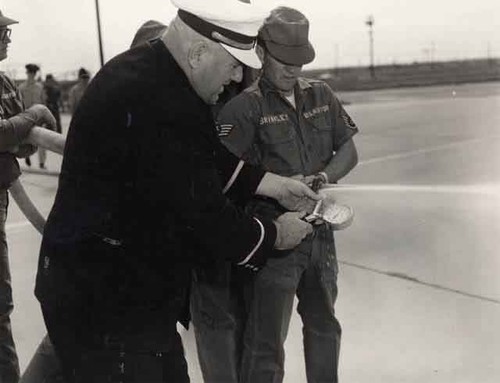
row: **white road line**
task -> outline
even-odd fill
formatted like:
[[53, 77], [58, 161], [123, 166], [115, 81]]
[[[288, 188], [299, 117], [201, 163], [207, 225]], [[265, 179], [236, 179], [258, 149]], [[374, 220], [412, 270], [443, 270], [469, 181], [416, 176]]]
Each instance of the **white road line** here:
[[361, 166], [390, 160], [407, 158], [408, 157], [435, 152], [442, 150], [450, 149], [461, 146], [468, 145], [472, 143], [477, 143], [494, 139], [499, 139], [500, 137], [496, 136], [491, 136], [489, 137], [478, 138], [455, 142], [441, 145], [427, 148], [423, 148], [411, 151], [392, 154], [388, 155], [365, 160], [359, 161], [358, 166]]
[[471, 293], [461, 290], [434, 283], [426, 282], [402, 273], [395, 272], [391, 272], [370, 267], [362, 265], [339, 259], [338, 262], [344, 265], [349, 266], [371, 272], [395, 278], [402, 279], [414, 283], [426, 286], [432, 288], [441, 290], [460, 295], [479, 300], [496, 304], [500, 304], [500, 300], [495, 298], [485, 296]]

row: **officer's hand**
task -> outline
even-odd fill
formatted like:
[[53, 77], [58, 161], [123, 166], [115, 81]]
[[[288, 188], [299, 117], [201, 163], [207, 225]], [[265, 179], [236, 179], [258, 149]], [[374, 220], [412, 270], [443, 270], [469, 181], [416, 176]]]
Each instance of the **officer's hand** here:
[[279, 250], [285, 250], [294, 248], [309, 234], [313, 231], [312, 225], [302, 220], [302, 218], [307, 214], [304, 212], [288, 212], [278, 217], [275, 222], [277, 229], [277, 235], [274, 247]]
[[291, 178], [284, 177], [271, 173], [266, 173], [258, 187], [256, 193], [257, 194], [269, 197], [274, 199], [288, 210], [295, 211], [303, 211], [312, 212], [312, 211], [317, 200], [321, 199], [321, 197], [302, 182]]

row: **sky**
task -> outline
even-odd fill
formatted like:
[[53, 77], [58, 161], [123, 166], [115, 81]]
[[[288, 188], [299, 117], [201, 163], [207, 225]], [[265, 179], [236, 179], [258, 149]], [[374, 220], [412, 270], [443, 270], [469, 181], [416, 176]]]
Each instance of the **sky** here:
[[[310, 20], [310, 39], [316, 50], [316, 59], [304, 69], [326, 68], [363, 65], [369, 65], [369, 31], [366, 21], [370, 14], [374, 20], [373, 32], [375, 64], [409, 63], [417, 61], [464, 59], [482, 57], [500, 57], [500, 0], [344, 0], [252, 0], [271, 8], [278, 5], [286, 5], [302, 11]], [[84, 66], [94, 74], [100, 67], [95, 0], [0, 0], [0, 9], [4, 14], [21, 22], [12, 26], [12, 42], [8, 50], [9, 57], [0, 64], [0, 69], [18, 79], [25, 78], [24, 65], [29, 62], [37, 63], [42, 69], [42, 75], [53, 73], [58, 79], [74, 79], [78, 68]], [[167, 0], [99, 0], [103, 44], [105, 61], [127, 49], [137, 28], [145, 21], [153, 19], [167, 23], [175, 16], [176, 8]]]

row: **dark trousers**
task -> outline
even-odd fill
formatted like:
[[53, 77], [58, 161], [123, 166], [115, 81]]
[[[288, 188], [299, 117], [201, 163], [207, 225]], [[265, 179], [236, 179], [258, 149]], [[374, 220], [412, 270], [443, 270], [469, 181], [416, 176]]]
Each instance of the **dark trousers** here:
[[61, 123], [59, 106], [56, 104], [47, 104], [48, 109], [50, 110], [54, 117], [56, 121], [56, 132], [58, 133], [62, 133], [62, 127]]
[[25, 370], [20, 380], [20, 383], [65, 383], [62, 373], [60, 364], [55, 352], [52, 344], [47, 334], [42, 340]]
[[[56, 312], [51, 312], [50, 308], [41, 305], [47, 328], [56, 353], [60, 361], [64, 377], [67, 383], [108, 383], [112, 382], [131, 383], [189, 383], [186, 360], [180, 336], [175, 328], [175, 324], [167, 325], [156, 328], [142, 328], [138, 325], [135, 334], [126, 334], [110, 330], [111, 331], [98, 334], [83, 324], [75, 325], [75, 322], [67, 321], [68, 317]], [[170, 342], [153, 347], [144, 345], [157, 334], [166, 334], [170, 334]]]
[[35, 294], [41, 303], [42, 311], [47, 330], [67, 383], [107, 383], [111, 382], [142, 383], [189, 383], [182, 342], [176, 328], [177, 311], [170, 313], [151, 306], [143, 307], [131, 298], [131, 290], [121, 291], [119, 281], [114, 270], [127, 270], [127, 279], [133, 272], [126, 267], [127, 253], [118, 246], [112, 245], [98, 237], [92, 237], [75, 244], [54, 244], [44, 237], [41, 249]]
[[7, 190], [0, 190], [0, 383], [8, 383], [17, 382], [19, 378], [19, 365], [11, 330], [10, 315], [13, 309], [13, 305], [10, 270], [8, 256], [8, 250], [5, 229], [5, 224], [7, 216], [8, 202], [8, 195]]

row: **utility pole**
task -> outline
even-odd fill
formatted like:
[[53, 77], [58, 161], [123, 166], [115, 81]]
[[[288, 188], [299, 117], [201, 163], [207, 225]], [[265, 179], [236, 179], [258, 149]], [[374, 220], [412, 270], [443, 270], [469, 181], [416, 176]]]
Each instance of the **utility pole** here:
[[436, 46], [434, 41], [431, 41], [431, 45], [430, 50], [431, 53], [430, 58], [430, 62], [431, 68], [433, 68], [435, 63], [435, 60]]
[[430, 61], [430, 50], [426, 47], [422, 49], [423, 57], [423, 62], [425, 63], [429, 63]]
[[374, 19], [372, 15], [370, 15], [366, 21], [366, 24], [369, 28], [369, 49], [370, 63], [369, 67], [370, 73], [372, 78], [375, 78], [374, 56], [374, 46], [373, 31]]
[[101, 68], [104, 64], [104, 59], [102, 42], [101, 27], [100, 17], [99, 8], [99, 4], [98, 0], [95, 0], [96, 13], [97, 21], [98, 36], [99, 48], [100, 58], [100, 62]]
[[339, 66], [339, 48], [338, 44], [335, 44], [335, 54], [334, 67], [334, 71], [337, 71]]
[[493, 64], [492, 54], [491, 49], [491, 45], [489, 41], [487, 43], [487, 61], [489, 66], [492, 66]]

